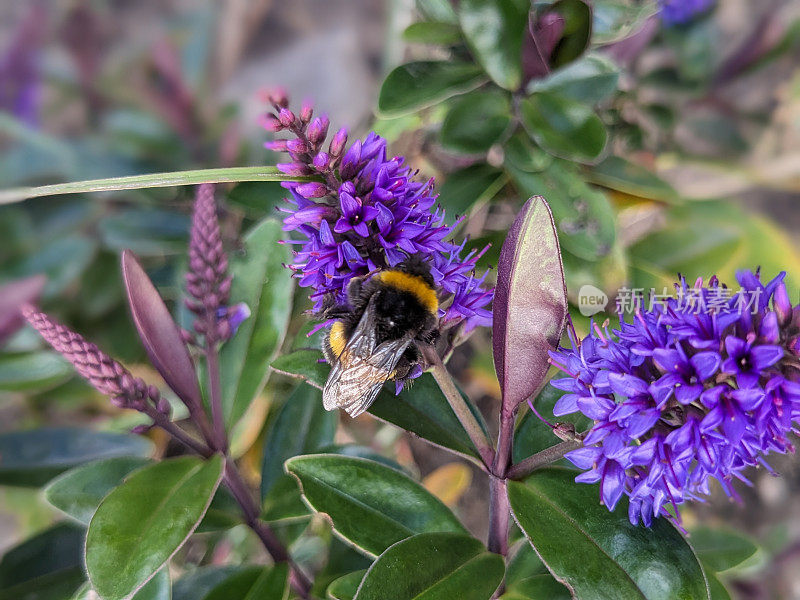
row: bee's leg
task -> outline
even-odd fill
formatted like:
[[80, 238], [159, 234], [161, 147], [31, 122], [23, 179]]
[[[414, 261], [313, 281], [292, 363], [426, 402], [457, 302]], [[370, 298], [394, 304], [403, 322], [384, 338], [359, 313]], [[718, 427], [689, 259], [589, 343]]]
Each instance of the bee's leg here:
[[347, 306], [343, 305], [333, 305], [323, 311], [323, 320], [334, 319], [341, 319], [345, 317], [351, 313], [351, 309]]

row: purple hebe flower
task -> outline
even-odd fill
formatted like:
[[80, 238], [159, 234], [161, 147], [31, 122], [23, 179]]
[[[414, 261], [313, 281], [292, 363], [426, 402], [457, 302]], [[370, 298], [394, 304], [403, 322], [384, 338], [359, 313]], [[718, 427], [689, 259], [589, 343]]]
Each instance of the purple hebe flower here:
[[415, 174], [401, 157], [388, 158], [386, 141], [372, 131], [362, 140], [355, 140], [346, 151], [347, 132], [341, 128], [324, 149], [330, 121], [324, 115], [310, 120], [311, 111], [309, 106], [297, 116], [286, 108], [284, 93], [273, 92], [265, 95], [276, 113], [263, 116], [262, 121], [269, 131], [285, 130], [296, 137], [292, 140], [266, 143], [268, 148], [288, 151], [292, 162], [277, 164], [280, 171], [292, 175], [317, 175], [321, 182], [291, 182], [282, 184], [290, 191], [289, 207], [285, 209], [284, 230], [297, 232], [303, 239], [288, 242], [296, 245], [292, 268], [301, 286], [313, 288], [314, 311], [319, 312], [332, 300], [337, 303], [345, 302], [348, 283], [354, 278], [397, 265], [411, 255], [421, 255], [428, 263], [440, 295], [442, 324], [454, 325], [461, 322], [467, 331], [478, 325], [491, 325], [491, 314], [485, 307], [492, 301], [493, 291], [484, 287], [484, 276], [475, 276], [475, 265], [482, 252], [464, 253], [464, 245], [448, 241], [454, 228], [445, 224], [444, 213], [434, 207], [433, 181], [414, 181]]
[[660, 15], [663, 22], [667, 25], [678, 25], [686, 23], [690, 21], [699, 14], [706, 11], [714, 4], [715, 0], [659, 0]]
[[599, 483], [602, 502], [612, 511], [624, 493], [630, 498], [629, 519], [649, 525], [653, 516], [668, 515], [667, 506], [679, 504], [709, 494], [709, 479], [717, 479], [728, 495], [735, 496], [731, 483], [734, 478], [747, 481], [741, 472], [750, 466], [766, 465], [764, 455], [794, 451], [788, 438], [800, 416], [800, 363], [797, 350], [800, 331], [800, 306], [792, 307], [784, 282], [785, 272], [763, 286], [757, 273], [745, 271], [736, 275], [742, 289], [733, 295], [713, 277], [705, 287], [700, 279], [691, 288], [683, 280], [676, 288], [679, 294], [645, 311], [638, 309], [631, 323], [621, 320], [618, 331], [594, 326], [591, 334], [581, 341], [570, 329], [571, 348], [561, 348], [551, 354], [554, 363], [569, 376], [551, 381], [553, 386], [566, 392], [553, 408], [556, 417], [579, 411], [595, 422], [583, 439], [584, 446], [565, 456], [584, 473], [575, 478], [577, 482]]

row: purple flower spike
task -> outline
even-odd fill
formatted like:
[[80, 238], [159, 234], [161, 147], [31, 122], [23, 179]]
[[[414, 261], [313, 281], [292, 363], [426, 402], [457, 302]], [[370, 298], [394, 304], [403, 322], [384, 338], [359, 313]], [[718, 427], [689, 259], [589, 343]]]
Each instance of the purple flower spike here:
[[709, 479], [717, 479], [729, 495], [736, 495], [730, 483], [749, 466], [765, 465], [764, 456], [772, 452], [783, 453], [793, 450], [788, 438], [800, 416], [800, 376], [797, 341], [800, 334], [800, 307], [791, 306], [782, 273], [764, 286], [757, 273], [747, 271], [737, 274], [742, 290], [730, 297], [720, 293], [726, 289], [714, 278], [704, 287], [701, 280], [691, 287], [683, 280], [676, 287], [680, 295], [644, 312], [638, 311], [631, 323], [621, 321], [617, 331], [595, 329], [591, 335], [579, 341], [571, 331], [572, 348], [562, 348], [551, 354], [554, 363], [569, 376], [553, 380], [551, 385], [566, 392], [554, 406], [556, 416], [580, 412], [595, 422], [584, 436], [584, 447], [565, 455], [582, 472], [575, 481], [601, 483], [601, 501], [611, 510], [623, 493], [629, 497], [630, 522], [649, 525], [654, 517], [669, 514], [667, 508], [707, 494]]
[[448, 241], [453, 229], [445, 224], [443, 214], [434, 207], [433, 181], [415, 181], [413, 172], [400, 157], [387, 157], [386, 140], [372, 132], [346, 149], [347, 131], [341, 128], [331, 139], [327, 152], [323, 150], [329, 127], [327, 116], [310, 119], [310, 109], [301, 112], [300, 117], [273, 101], [274, 117], [295, 136], [283, 144], [292, 161], [277, 165], [282, 172], [292, 175], [315, 175], [321, 181], [283, 184], [291, 193], [285, 213], [284, 230], [297, 232], [302, 238], [290, 241], [296, 248], [291, 268], [301, 287], [312, 288], [313, 311], [319, 313], [330, 303], [345, 303], [348, 283], [355, 277], [363, 277], [377, 270], [393, 267], [411, 256], [418, 256], [429, 265], [439, 294], [441, 326], [461, 325], [465, 331], [491, 323], [491, 314], [485, 307], [492, 301], [493, 291], [484, 287], [482, 278], [474, 274], [479, 253], [463, 254], [464, 244], [458, 245]]

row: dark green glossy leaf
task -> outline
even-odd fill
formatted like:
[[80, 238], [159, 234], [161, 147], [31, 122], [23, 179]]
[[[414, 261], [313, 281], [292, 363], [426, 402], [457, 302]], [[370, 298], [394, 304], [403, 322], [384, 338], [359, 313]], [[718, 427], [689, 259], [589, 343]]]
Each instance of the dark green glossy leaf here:
[[532, 93], [545, 91], [553, 92], [577, 101], [595, 105], [609, 98], [617, 89], [617, 84], [619, 77], [619, 69], [612, 61], [600, 54], [589, 54], [548, 75], [542, 79], [533, 79], [527, 86], [527, 92]]
[[486, 80], [481, 68], [468, 63], [441, 61], [421, 61], [404, 64], [396, 68], [387, 76], [380, 90], [378, 107], [383, 116], [397, 116], [434, 105], [455, 95], [463, 93], [475, 88]]
[[443, 123], [440, 136], [443, 147], [454, 151], [469, 154], [486, 152], [502, 135], [510, 124], [510, 107], [508, 95], [499, 91], [477, 91], [464, 95], [455, 100]]
[[623, 500], [613, 514], [598, 502], [599, 494], [596, 486], [575, 483], [573, 471], [551, 468], [536, 472], [524, 482], [512, 481], [508, 483], [509, 498], [514, 517], [554, 576], [565, 583], [583, 600], [614, 598], [620, 600], [630, 598], [654, 600], [699, 599], [709, 597], [703, 571], [693, 551], [673, 526], [664, 519], [655, 519], [652, 528], [631, 525], [627, 516], [627, 503]]
[[758, 548], [753, 540], [738, 532], [728, 529], [705, 527], [701, 526], [692, 529], [690, 533], [690, 541], [698, 556], [703, 563], [714, 571], [721, 572], [735, 567], [756, 553]]
[[280, 373], [301, 379], [316, 387], [322, 389], [327, 379], [330, 368], [323, 360], [323, 355], [321, 351], [317, 349], [301, 349], [278, 357], [270, 363], [270, 367], [274, 370]]
[[235, 424], [244, 414], [265, 383], [269, 370], [266, 366], [275, 355], [285, 335], [291, 313], [293, 290], [293, 282], [283, 265], [292, 261], [289, 247], [278, 243], [283, 237], [280, 222], [270, 219], [265, 219], [248, 233], [244, 239], [243, 250], [232, 258], [230, 271], [233, 276], [230, 304], [247, 303], [252, 315], [242, 323], [234, 337], [223, 346], [220, 355], [223, 410], [227, 424]]
[[550, 10], [562, 16], [564, 20], [564, 28], [562, 36], [552, 55], [551, 64], [555, 67], [563, 66], [579, 57], [590, 43], [592, 29], [592, 11], [587, 2], [583, 0], [559, 0], [551, 6]]
[[591, 108], [574, 100], [552, 92], [538, 92], [520, 102], [520, 113], [524, 127], [532, 138], [544, 149], [556, 156], [589, 162], [597, 158], [606, 146], [607, 134], [604, 124]]
[[505, 0], [463, 0], [459, 3], [458, 16], [462, 30], [469, 46], [478, 61], [492, 79], [501, 87], [511, 91], [518, 89], [521, 83], [522, 70], [521, 65], [522, 37], [526, 27], [525, 12], [518, 9], [518, 4]]
[[461, 34], [459, 29], [455, 24], [427, 21], [429, 22], [418, 22], [410, 25], [403, 31], [403, 39], [407, 42], [412, 43], [445, 45], [449, 45], [457, 43], [461, 40]]
[[355, 572], [360, 572], [359, 580], [354, 582], [355, 586], [351, 591], [354, 596], [356, 588], [367, 568], [372, 564], [373, 560], [365, 556], [335, 536], [330, 539], [327, 564], [316, 575], [311, 595], [322, 598], [326, 596], [329, 585], [339, 578]]
[[506, 570], [505, 581], [507, 586], [511, 586], [519, 582], [538, 575], [548, 574], [546, 568], [533, 549], [528, 540], [523, 538], [517, 542], [510, 552]]
[[202, 598], [218, 584], [237, 572], [244, 570], [243, 567], [232, 565], [227, 565], [223, 566], [208, 566], [197, 568], [180, 577], [173, 585], [173, 596], [172, 600], [197, 600]]
[[334, 445], [326, 446], [320, 449], [318, 453], [325, 454], [335, 454], [343, 456], [347, 456], [368, 459], [383, 464], [401, 472], [407, 472], [404, 468], [395, 461], [380, 454], [368, 447], [352, 444]]
[[198, 533], [202, 533], [218, 531], [224, 531], [241, 524], [243, 520], [240, 506], [227, 488], [221, 485], [217, 490], [211, 503], [196, 531]]
[[609, 254], [614, 245], [616, 237], [616, 225], [613, 210], [605, 194], [601, 191], [588, 185], [577, 171], [574, 164], [558, 160], [550, 164], [546, 170], [536, 173], [524, 171], [507, 162], [506, 169], [522, 195], [526, 197], [539, 194], [543, 195], [550, 205], [559, 235], [559, 241], [562, 249], [571, 253], [584, 260], [597, 261]]
[[464, 215], [478, 202], [487, 201], [494, 197], [507, 180], [502, 171], [485, 163], [479, 163], [449, 174], [442, 185], [438, 187], [439, 196], [438, 201], [444, 208], [451, 221], [457, 216]]
[[651, 171], [637, 164], [617, 156], [610, 156], [587, 171], [589, 181], [627, 194], [671, 203], [680, 200], [674, 188]]
[[88, 429], [68, 428], [42, 428], [38, 429], [0, 434], [0, 484], [32, 486], [37, 487], [49, 481], [57, 475], [74, 467], [97, 459], [121, 456], [147, 456], [152, 448], [151, 444], [146, 438], [125, 434], [92, 431]]
[[288, 579], [288, 568], [286, 562], [269, 567], [251, 567], [235, 573], [214, 587], [202, 600], [286, 600], [289, 594]]
[[353, 600], [360, 584], [367, 570], [360, 570], [343, 576], [335, 580], [328, 586], [326, 595], [329, 600]]
[[649, 17], [656, 15], [659, 8], [657, 2], [650, 0], [643, 2], [632, 2], [628, 0], [601, 0], [593, 3], [592, 9], [593, 15], [592, 43], [597, 44], [605, 44], [620, 40], [637, 31]]
[[540, 574], [519, 581], [514, 584], [509, 586], [505, 594], [501, 595], [501, 600], [571, 600], [572, 596], [567, 587], [560, 583], [549, 574]]
[[[133, 596], [130, 600], [171, 600], [171, 584], [169, 572], [168, 568], [163, 568], [148, 582], [137, 592]], [[87, 582], [81, 588], [70, 600], [97, 600], [98, 596], [92, 589], [90, 584]]]
[[111, 490], [121, 483], [126, 476], [136, 469], [148, 464], [149, 460], [145, 458], [132, 456], [122, 456], [92, 462], [69, 470], [50, 482], [44, 491], [45, 499], [52, 505], [84, 525], [88, 525], [89, 521], [102, 500]]
[[23, 582], [8, 588], [0, 589], [0, 600], [64, 600], [70, 598], [86, 577], [81, 566], [74, 566]]
[[4, 354], [0, 355], [0, 391], [28, 392], [39, 391], [54, 387], [70, 378], [74, 371], [68, 361], [55, 352], [47, 351], [37, 351], [24, 353]]
[[105, 248], [116, 251], [128, 249], [140, 256], [160, 256], [184, 252], [188, 237], [189, 219], [185, 214], [167, 210], [134, 208], [118, 212], [101, 220], [98, 227]]
[[488, 552], [479, 541], [468, 536], [455, 533], [422, 533], [394, 544], [381, 554], [366, 573], [354, 600], [409, 600], [423, 598], [427, 600], [488, 600], [501, 582], [504, 571], [503, 557]]
[[[0, 590], [6, 591], [27, 582], [33, 582], [47, 576], [81, 567], [84, 530], [72, 524], [61, 523], [39, 533], [6, 551], [0, 561]], [[72, 590], [77, 589], [80, 579]]]
[[185, 542], [200, 522], [209, 506], [222, 476], [222, 457], [216, 456], [206, 461], [191, 457], [176, 458], [139, 469], [105, 498], [96, 511], [89, 525], [86, 543], [86, 568], [94, 589], [106, 600], [121, 600], [142, 587], [169, 559]]
[[295, 456], [313, 453], [333, 442], [338, 420], [338, 412], [324, 410], [321, 390], [302, 383], [287, 400], [278, 413], [267, 434], [263, 455], [261, 489], [262, 503], [266, 514], [272, 521], [282, 514], [276, 510], [282, 506], [283, 518], [298, 515], [287, 512], [287, 507], [295, 506], [295, 513], [306, 514], [295, 480], [285, 473], [283, 466], [286, 460]]
[[331, 455], [310, 455], [292, 458], [286, 462], [286, 469], [300, 481], [304, 498], [314, 510], [328, 515], [336, 532], [344, 539], [368, 554], [378, 555], [392, 544], [417, 533], [437, 531], [465, 533], [463, 527], [447, 507], [415, 481], [387, 466], [364, 459]]
[[[477, 453], [472, 446], [471, 441], [447, 402], [443, 394], [431, 375], [424, 374], [398, 396], [394, 394], [393, 385], [389, 384], [380, 394], [369, 410], [371, 415], [410, 431], [435, 444], [455, 451], [471, 457], [477, 457]], [[323, 357], [319, 350], [301, 350], [278, 358], [272, 364], [272, 368], [280, 372], [305, 379], [317, 387], [323, 387], [330, 369], [327, 364], [318, 362]], [[475, 407], [469, 403], [476, 417], [484, 426], [482, 417]]]

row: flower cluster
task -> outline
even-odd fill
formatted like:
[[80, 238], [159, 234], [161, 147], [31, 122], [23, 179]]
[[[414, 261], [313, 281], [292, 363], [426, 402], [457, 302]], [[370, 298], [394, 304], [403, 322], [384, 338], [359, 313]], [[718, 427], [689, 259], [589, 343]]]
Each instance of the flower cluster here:
[[715, 0], [659, 0], [660, 15], [663, 22], [668, 25], [678, 25], [686, 23], [690, 21], [699, 14], [706, 11], [713, 5]]
[[185, 299], [186, 305], [197, 317], [194, 323], [194, 328], [197, 333], [204, 335], [209, 345], [232, 337], [238, 327], [250, 314], [249, 308], [243, 303], [232, 307], [228, 306], [232, 279], [228, 274], [228, 259], [223, 249], [214, 196], [214, 187], [210, 184], [203, 184], [197, 189], [189, 246], [189, 268], [186, 275], [187, 288], [190, 298]]
[[485, 276], [475, 276], [475, 264], [482, 253], [471, 251], [464, 255], [465, 242], [456, 244], [448, 240], [454, 228], [445, 224], [444, 213], [436, 207], [432, 181], [414, 181], [414, 173], [400, 157], [388, 158], [386, 140], [374, 133], [354, 142], [346, 149], [348, 135], [343, 128], [336, 132], [325, 149], [330, 120], [324, 115], [314, 118], [311, 106], [305, 103], [297, 116], [289, 109], [286, 94], [277, 90], [266, 95], [276, 112], [264, 115], [263, 126], [271, 132], [285, 131], [295, 135], [293, 139], [267, 142], [268, 149], [289, 152], [292, 162], [277, 165], [285, 173], [299, 177], [314, 176], [318, 181], [285, 183], [291, 195], [283, 229], [299, 233], [304, 239], [291, 242], [298, 245], [291, 268], [302, 286], [313, 288], [314, 311], [320, 312], [330, 298], [339, 303], [345, 302], [347, 285], [351, 279], [397, 265], [410, 256], [420, 256], [427, 262], [440, 294], [442, 325], [462, 322], [466, 330], [491, 323], [491, 313], [484, 308], [492, 300], [492, 291], [483, 286]]
[[[572, 348], [551, 353], [553, 361], [570, 376], [554, 380], [551, 385], [566, 392], [553, 408], [556, 416], [580, 411], [595, 422], [583, 440], [584, 446], [565, 455], [574, 465], [585, 471], [576, 478], [576, 482], [599, 483], [602, 502], [612, 511], [623, 494], [629, 495], [630, 522], [650, 524], [653, 516], [668, 515], [667, 508], [709, 494], [709, 481], [716, 478], [729, 496], [736, 496], [731, 482], [734, 477], [747, 482], [741, 472], [748, 466], [766, 465], [764, 455], [794, 450], [787, 437], [800, 413], [800, 335], [800, 306], [792, 307], [783, 280], [784, 272], [764, 286], [755, 272], [739, 272], [740, 291], [733, 295], [713, 277], [705, 287], [701, 279], [690, 287], [683, 281], [677, 286], [678, 294], [646, 311], [637, 311], [631, 324], [620, 319], [620, 328], [612, 332], [598, 327], [580, 342], [571, 331]], [[695, 298], [693, 303], [682, 302], [685, 297]]]

